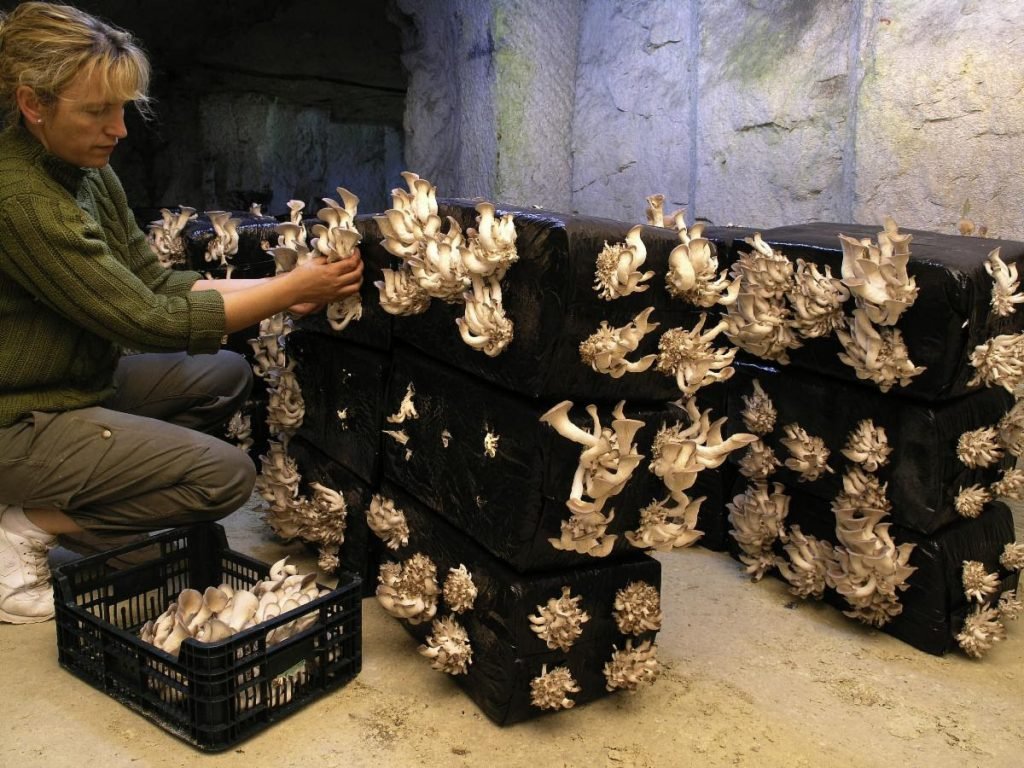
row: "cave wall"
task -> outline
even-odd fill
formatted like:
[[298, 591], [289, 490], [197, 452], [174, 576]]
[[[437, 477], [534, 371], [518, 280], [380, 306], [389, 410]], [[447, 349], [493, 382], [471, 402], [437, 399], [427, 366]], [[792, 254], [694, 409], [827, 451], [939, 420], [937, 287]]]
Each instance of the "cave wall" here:
[[[1024, 59], [1024, 4], [989, 0], [570, 0], [556, 3], [503, 0], [457, 3], [440, 0], [395, 0], [406, 19], [425, 33], [419, 47], [404, 56], [419, 73], [411, 78], [406, 105], [407, 134], [442, 137], [491, 155], [476, 158], [477, 176], [461, 166], [439, 161], [432, 141], [408, 141], [405, 164], [428, 175], [447, 195], [483, 195], [509, 204], [533, 205], [629, 220], [642, 220], [646, 195], [665, 193], [667, 208], [687, 206], [691, 217], [762, 228], [819, 219], [878, 224], [887, 213], [904, 226], [954, 234], [966, 202], [972, 219], [995, 236], [1024, 239], [1024, 177], [1021, 173]], [[467, 103], [462, 85], [471, 79], [476, 97]]]

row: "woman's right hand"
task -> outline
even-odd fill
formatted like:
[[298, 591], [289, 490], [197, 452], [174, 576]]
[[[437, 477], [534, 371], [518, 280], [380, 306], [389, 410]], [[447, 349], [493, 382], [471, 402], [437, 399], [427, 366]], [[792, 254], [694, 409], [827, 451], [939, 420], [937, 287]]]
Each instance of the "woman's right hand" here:
[[292, 305], [320, 306], [332, 302], [339, 301], [358, 292], [362, 283], [363, 265], [358, 249], [354, 249], [352, 254], [344, 259], [328, 263], [324, 257], [312, 257], [286, 274], [294, 289]]

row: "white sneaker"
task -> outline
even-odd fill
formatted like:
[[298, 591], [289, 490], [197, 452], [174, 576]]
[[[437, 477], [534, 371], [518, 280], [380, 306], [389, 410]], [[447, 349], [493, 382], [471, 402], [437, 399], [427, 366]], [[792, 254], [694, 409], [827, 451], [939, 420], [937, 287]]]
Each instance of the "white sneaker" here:
[[45, 621], [54, 617], [53, 591], [50, 581], [51, 576], [48, 561], [48, 553], [55, 543], [57, 537], [29, 529], [21, 520], [27, 522], [20, 508], [0, 505], [0, 622], [20, 624]]

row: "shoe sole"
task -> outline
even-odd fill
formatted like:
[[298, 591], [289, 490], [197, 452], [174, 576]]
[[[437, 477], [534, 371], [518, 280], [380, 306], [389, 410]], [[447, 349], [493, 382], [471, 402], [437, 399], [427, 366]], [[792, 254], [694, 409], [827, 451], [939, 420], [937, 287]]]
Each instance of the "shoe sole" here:
[[44, 616], [37, 617], [12, 614], [0, 608], [0, 623], [23, 624], [40, 623], [54, 619], [55, 613]]

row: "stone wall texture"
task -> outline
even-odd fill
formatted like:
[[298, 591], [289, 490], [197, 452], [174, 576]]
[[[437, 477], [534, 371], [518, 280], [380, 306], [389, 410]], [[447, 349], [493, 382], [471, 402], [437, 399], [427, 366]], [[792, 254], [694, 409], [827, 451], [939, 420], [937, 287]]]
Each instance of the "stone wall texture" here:
[[502, 202], [641, 221], [648, 194], [664, 193], [667, 209], [686, 207], [691, 218], [758, 227], [824, 220], [878, 224], [889, 214], [903, 227], [954, 233], [963, 210], [991, 235], [1024, 240], [1024, 176], [1018, 167], [1024, 148], [1024, 4], [996, 0], [568, 0], [556, 3], [545, 0], [396, 0], [400, 13], [419, 34], [416, 50], [405, 53], [411, 75], [406, 104], [405, 166], [433, 180], [443, 196], [483, 196]]

